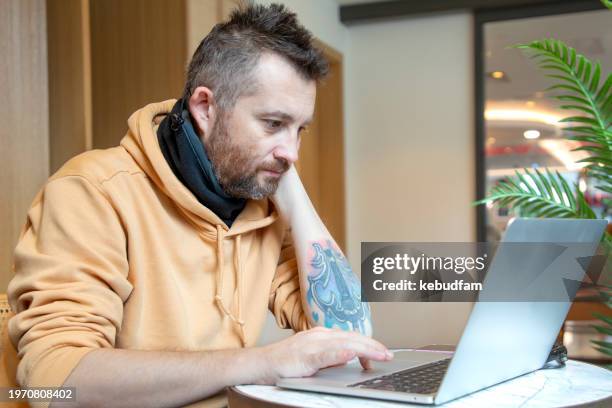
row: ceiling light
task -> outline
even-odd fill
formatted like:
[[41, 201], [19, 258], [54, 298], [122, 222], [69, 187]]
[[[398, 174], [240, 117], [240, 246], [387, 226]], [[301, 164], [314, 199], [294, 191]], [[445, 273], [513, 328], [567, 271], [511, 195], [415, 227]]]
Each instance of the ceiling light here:
[[488, 137], [487, 140], [487, 144], [491, 145], [495, 143], [496, 141], [497, 140], [493, 137]]
[[532, 121], [550, 124], [560, 126], [559, 121], [562, 117], [543, 112], [530, 110], [500, 109], [489, 109], [485, 111], [485, 119], [497, 121]]
[[490, 76], [494, 79], [504, 79], [506, 76], [504, 72], [502, 71], [494, 71], [490, 73]]
[[523, 135], [525, 139], [536, 139], [540, 137], [540, 131], [536, 130], [528, 130], [524, 132]]

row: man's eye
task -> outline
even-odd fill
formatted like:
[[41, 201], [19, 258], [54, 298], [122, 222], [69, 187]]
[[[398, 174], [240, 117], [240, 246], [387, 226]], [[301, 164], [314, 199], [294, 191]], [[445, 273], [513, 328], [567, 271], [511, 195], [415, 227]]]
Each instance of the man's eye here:
[[281, 127], [282, 126], [282, 122], [278, 120], [265, 120], [267, 127], [271, 129], [275, 130]]

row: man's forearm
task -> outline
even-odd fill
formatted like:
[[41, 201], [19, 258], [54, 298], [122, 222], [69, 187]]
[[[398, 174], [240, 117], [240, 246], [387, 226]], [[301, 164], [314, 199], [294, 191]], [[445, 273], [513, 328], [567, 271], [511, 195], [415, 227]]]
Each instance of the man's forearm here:
[[292, 236], [300, 273], [300, 284], [308, 317], [313, 325], [341, 328], [345, 330], [357, 331], [371, 336], [372, 330], [369, 304], [360, 301], [361, 287], [347, 260], [316, 212], [307, 194], [296, 174], [286, 174], [293, 179], [291, 185], [282, 186], [283, 212], [287, 222], [291, 225]]
[[[212, 396], [227, 386], [245, 383], [265, 383], [267, 375], [256, 349], [242, 349], [200, 352], [144, 351], [116, 349], [100, 349], [88, 353], [79, 363], [64, 383], [65, 387], [75, 387], [79, 406], [98, 406], [131, 407], [139, 406], [158, 407], [180, 406]], [[50, 407], [61, 407], [61, 403], [53, 403]], [[70, 402], [64, 406], [73, 406]]]

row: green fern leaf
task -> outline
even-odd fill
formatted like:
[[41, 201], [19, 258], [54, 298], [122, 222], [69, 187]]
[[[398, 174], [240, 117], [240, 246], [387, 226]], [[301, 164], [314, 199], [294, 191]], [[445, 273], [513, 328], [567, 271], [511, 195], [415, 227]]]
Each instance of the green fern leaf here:
[[543, 173], [536, 169], [532, 171], [523, 168], [523, 172], [516, 172], [515, 176], [506, 178], [491, 190], [486, 198], [474, 203], [481, 204], [492, 202], [504, 207], [511, 206], [519, 212], [534, 217], [586, 218], [596, 218], [581, 192], [575, 188], [575, 194], [569, 185], [558, 172], [552, 173], [547, 170]]
[[588, 101], [586, 99], [570, 95], [556, 95], [552, 97], [561, 101], [569, 101], [578, 103], [582, 105], [589, 106], [590, 106]]
[[597, 90], [598, 84], [599, 86], [599, 81], [601, 73], [601, 67], [599, 62], [598, 61], [595, 65], [595, 70], [594, 70], [589, 89], [592, 94], [595, 94]]
[[572, 116], [574, 117], [570, 117], [559, 120], [559, 122], [565, 122], [563, 123], [571, 122], [575, 122], [586, 123], [594, 126], [598, 126], [598, 122], [594, 119], [589, 118], [580, 116]]
[[612, 157], [596, 156], [592, 156], [587, 158], [583, 159], [577, 161], [577, 163], [592, 163], [594, 164], [603, 163], [609, 166], [612, 166]]
[[582, 77], [582, 81], [586, 84], [589, 83], [591, 74], [592, 67], [592, 63], [588, 60], [585, 57], [584, 72]]
[[595, 112], [588, 108], [582, 106], [574, 105], [561, 105], [560, 108], [566, 110], [579, 110], [593, 116], [595, 115]]
[[591, 326], [600, 333], [612, 336], [612, 327], [609, 327], [594, 325]]
[[602, 353], [607, 355], [612, 356], [612, 344], [601, 341], [590, 340], [594, 344], [599, 345], [599, 347], [595, 347], [595, 349], [596, 349]]
[[610, 86], [609, 77], [598, 91], [601, 74], [601, 67], [599, 63], [593, 63], [584, 56], [576, 53], [575, 49], [569, 47], [562, 42], [550, 39], [546, 39], [542, 41], [534, 41], [528, 44], [520, 44], [517, 48], [530, 52], [538, 56], [540, 67], [550, 72], [560, 73], [547, 75], [565, 82], [564, 86], [571, 87], [571, 91], [588, 103], [584, 106], [591, 111], [594, 122], [584, 122], [598, 127], [605, 130], [608, 124], [598, 112], [605, 112], [603, 108], [607, 101], [608, 90]]
[[559, 89], [568, 90], [575, 93], [579, 94], [582, 92], [577, 87], [569, 85], [561, 84], [556, 84], [545, 89], [546, 93], [547, 92]]
[[596, 102], [601, 103], [607, 95], [612, 85], [612, 73], [610, 73], [607, 78], [603, 85], [596, 95]]

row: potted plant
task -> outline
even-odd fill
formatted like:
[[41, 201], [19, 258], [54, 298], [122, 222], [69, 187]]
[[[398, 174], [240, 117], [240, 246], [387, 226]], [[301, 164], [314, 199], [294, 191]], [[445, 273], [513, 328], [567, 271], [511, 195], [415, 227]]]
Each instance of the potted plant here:
[[[579, 161], [586, 163], [584, 170], [589, 177], [595, 181], [594, 187], [607, 195], [612, 195], [612, 74], [603, 72], [599, 62], [594, 62], [559, 40], [546, 39], [514, 46], [528, 54], [537, 61], [538, 66], [546, 72], [546, 76], [554, 79], [556, 83], [545, 91], [554, 92], [552, 97], [561, 103], [559, 109], [580, 112], [560, 120], [572, 125], [564, 128], [564, 133], [568, 139], [580, 142], [580, 146], [574, 150], [585, 151], [589, 156]], [[487, 197], [474, 203], [479, 205], [491, 202], [504, 207], [510, 207], [522, 216], [556, 218], [594, 218], [598, 217], [589, 205], [578, 185], [571, 185], [557, 172], [525, 169], [516, 172], [514, 177], [507, 177], [491, 189]], [[594, 312], [595, 317], [601, 321], [600, 325], [594, 326], [598, 332], [612, 336], [612, 317]], [[612, 286], [604, 285], [600, 292], [604, 303], [612, 310]], [[593, 341], [597, 350], [612, 357], [612, 343], [604, 341]], [[604, 235], [602, 244], [608, 253], [612, 247], [612, 234], [607, 231]], [[603, 4], [612, 9], [612, 2], [604, 0]], [[608, 269], [612, 262], [608, 259]], [[608, 204], [612, 201], [607, 197]]]

